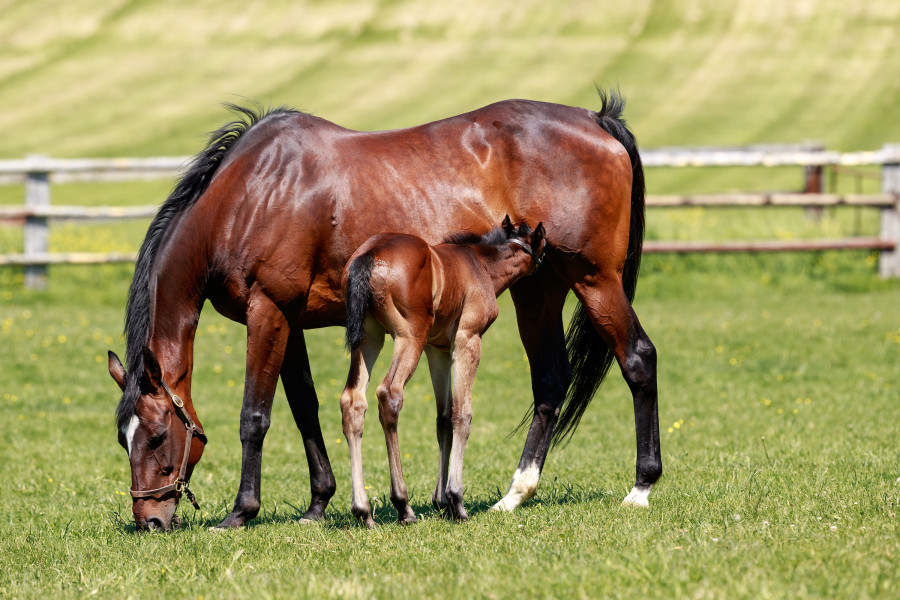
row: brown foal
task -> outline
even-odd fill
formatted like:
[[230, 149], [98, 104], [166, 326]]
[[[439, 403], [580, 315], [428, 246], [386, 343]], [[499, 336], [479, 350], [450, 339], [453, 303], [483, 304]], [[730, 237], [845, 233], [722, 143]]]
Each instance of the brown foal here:
[[501, 226], [481, 236], [470, 234], [452, 236], [443, 243], [431, 247], [419, 237], [407, 234], [379, 234], [372, 237], [357, 250], [343, 272], [342, 282], [348, 315], [346, 340], [351, 353], [351, 366], [341, 400], [343, 427], [350, 451], [352, 483], [352, 513], [367, 526], [374, 527], [369, 501], [364, 487], [361, 444], [367, 402], [366, 393], [373, 364], [381, 351], [386, 331], [394, 340], [393, 358], [387, 374], [376, 390], [381, 424], [385, 434], [391, 478], [391, 500], [403, 525], [416, 522], [403, 477], [397, 432], [398, 417], [403, 404], [403, 390], [415, 370], [423, 350], [427, 354], [437, 407], [437, 435], [440, 451], [439, 473], [432, 501], [436, 507], [449, 510], [449, 516], [458, 520], [468, 519], [463, 503], [463, 457], [472, 415], [471, 390], [481, 354], [481, 338], [498, 314], [497, 296], [522, 277], [535, 271], [545, 246], [543, 224], [532, 230], [527, 224], [513, 226], [508, 215]]

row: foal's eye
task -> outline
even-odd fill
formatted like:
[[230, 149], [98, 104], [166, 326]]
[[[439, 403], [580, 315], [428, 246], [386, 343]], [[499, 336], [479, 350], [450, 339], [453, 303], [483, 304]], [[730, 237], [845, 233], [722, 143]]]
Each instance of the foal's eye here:
[[160, 446], [161, 446], [166, 437], [167, 433], [168, 432], [164, 432], [152, 438], [149, 443], [150, 449], [154, 450]]

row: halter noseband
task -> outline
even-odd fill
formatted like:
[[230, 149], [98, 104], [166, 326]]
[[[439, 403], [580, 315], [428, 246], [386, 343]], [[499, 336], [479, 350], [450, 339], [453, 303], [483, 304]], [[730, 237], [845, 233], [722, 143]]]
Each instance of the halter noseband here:
[[164, 390], [171, 400], [174, 406], [175, 412], [187, 429], [184, 454], [182, 460], [178, 476], [174, 483], [159, 488], [148, 490], [138, 490], [130, 489], [131, 496], [136, 499], [160, 496], [172, 491], [178, 494], [184, 494], [189, 500], [195, 509], [200, 509], [199, 505], [194, 495], [188, 488], [189, 481], [185, 478], [191, 449], [192, 439], [195, 435], [203, 444], [207, 444], [207, 438], [201, 428], [197, 426], [184, 407], [182, 399], [171, 391], [167, 384], [161, 380], [160, 382]]
[[515, 244], [519, 246], [531, 257], [534, 264], [533, 271], [537, 270], [541, 263], [544, 257], [544, 252], [541, 253], [540, 257], [537, 257], [531, 247], [519, 238], [510, 238], [508, 241]]

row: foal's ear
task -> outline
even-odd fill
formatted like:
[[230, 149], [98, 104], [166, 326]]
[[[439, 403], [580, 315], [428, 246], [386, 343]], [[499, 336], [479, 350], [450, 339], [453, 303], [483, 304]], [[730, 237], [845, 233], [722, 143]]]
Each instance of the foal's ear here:
[[154, 389], [159, 387], [162, 380], [161, 368], [155, 354], [146, 346], [143, 347], [143, 355], [144, 373], [146, 380], [150, 385]]
[[545, 237], [545, 230], [542, 222], [539, 222], [537, 226], [534, 231], [533, 238], [533, 245], [537, 246]]
[[124, 392], [126, 385], [125, 377], [126, 373], [124, 368], [120, 360], [116, 354], [110, 350], [108, 353], [108, 368], [110, 374], [123, 392]]
[[501, 225], [502, 229], [506, 233], [507, 237], [511, 236], [514, 232], [514, 228], [511, 221], [510, 217], [507, 213]]

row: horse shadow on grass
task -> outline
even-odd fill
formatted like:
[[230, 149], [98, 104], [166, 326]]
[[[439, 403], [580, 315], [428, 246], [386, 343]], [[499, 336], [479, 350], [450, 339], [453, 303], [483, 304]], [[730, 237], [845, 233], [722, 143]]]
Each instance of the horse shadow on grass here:
[[[618, 503], [621, 499], [611, 491], [598, 489], [577, 484], [561, 483], [555, 478], [544, 486], [535, 497], [524, 503], [521, 510], [540, 505], [547, 507], [610, 502]], [[301, 518], [305, 511], [305, 507], [282, 499], [272, 511], [265, 510], [255, 519], [244, 526], [255, 527], [271, 524], [294, 523], [301, 524]], [[349, 505], [343, 506], [332, 502], [325, 514], [325, 518], [314, 525], [333, 530], [350, 530], [364, 528], [352, 514]], [[493, 493], [474, 494], [466, 498], [465, 505], [470, 519], [489, 512], [494, 505], [504, 496], [498, 487]], [[380, 496], [371, 497], [372, 517], [378, 527], [397, 525], [397, 514], [393, 506], [387, 498]], [[438, 510], [432, 506], [430, 499], [417, 501], [416, 494], [411, 494], [411, 505], [416, 516], [421, 521], [443, 521], [453, 523], [447, 511]], [[209, 519], [208, 526], [218, 525], [217, 519]]]
[[[303, 526], [319, 526], [331, 530], [350, 530], [364, 528], [350, 512], [349, 504], [345, 507], [332, 503], [321, 521], [314, 523], [308, 523], [301, 521], [307, 507], [284, 500], [273, 502], [271, 507], [264, 507], [258, 516], [243, 526], [248, 529], [262, 526], [294, 523]], [[579, 484], [563, 483], [554, 478], [540, 489], [536, 496], [523, 504], [521, 510], [536, 506], [560, 506], [620, 501], [612, 492], [584, 486]], [[222, 507], [213, 514], [192, 514], [187, 510], [180, 511], [181, 524], [173, 527], [175, 531], [182, 530], [215, 528], [228, 513], [227, 503], [223, 503]], [[470, 519], [487, 512], [504, 496], [499, 487], [492, 493], [475, 494], [466, 499], [465, 503]], [[373, 519], [378, 527], [397, 525], [397, 513], [388, 499], [374, 495], [371, 499]], [[416, 501], [414, 495], [411, 504], [419, 521], [440, 520], [453, 523], [446, 511], [435, 510], [430, 501]], [[114, 510], [114, 524], [123, 534], [143, 533]]]

